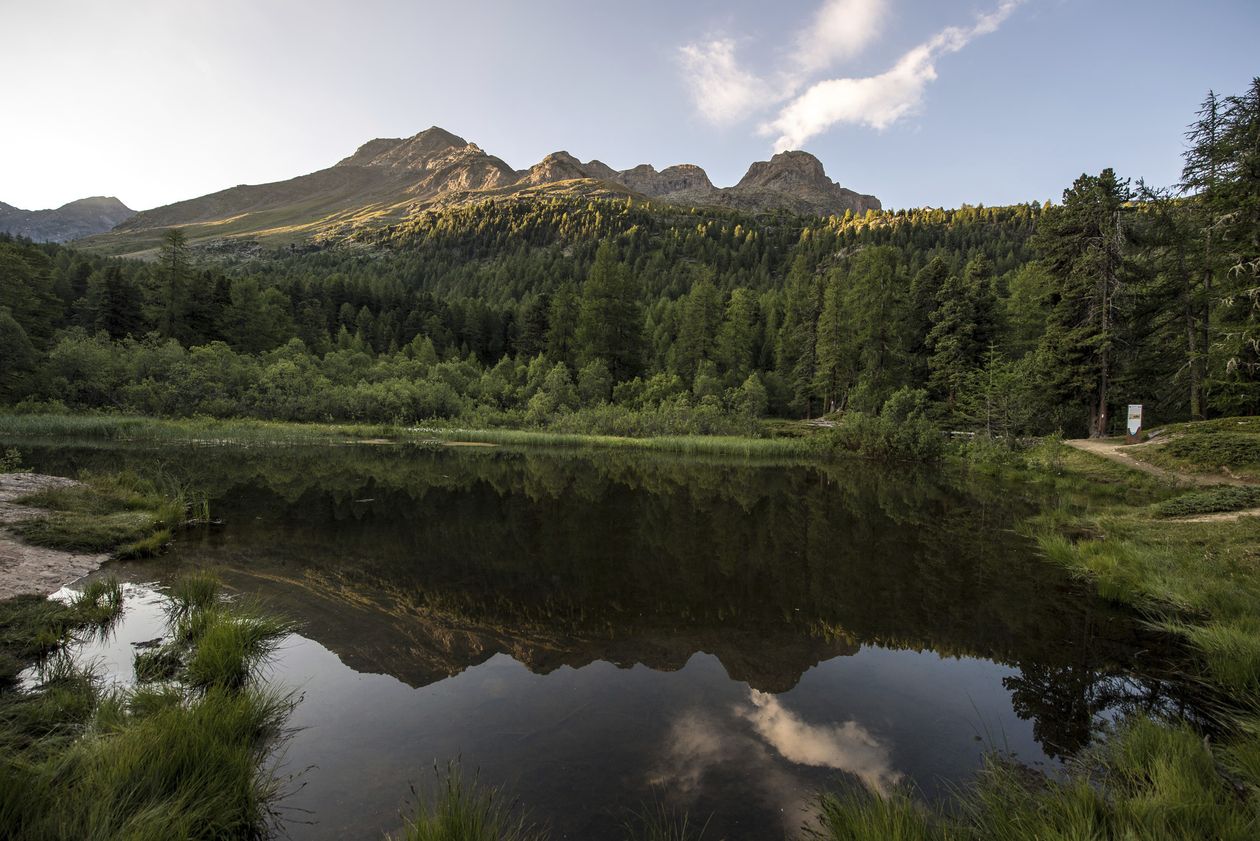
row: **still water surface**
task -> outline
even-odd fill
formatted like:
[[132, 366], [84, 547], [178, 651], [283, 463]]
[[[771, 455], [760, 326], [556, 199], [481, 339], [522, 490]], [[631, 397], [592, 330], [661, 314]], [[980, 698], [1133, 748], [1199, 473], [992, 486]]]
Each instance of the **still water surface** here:
[[620, 454], [404, 446], [153, 448], [21, 445], [37, 469], [71, 476], [83, 469], [166, 472], [207, 490], [222, 527], [182, 534], [172, 553], [156, 561], [113, 563], [105, 571], [131, 583], [127, 614], [114, 637], [86, 652], [127, 681], [134, 643], [162, 633], [157, 591], [184, 570], [212, 569], [230, 592], [248, 594], [303, 623], [271, 664], [270, 681], [301, 693], [282, 761], [296, 781], [281, 807], [288, 834], [297, 839], [372, 838], [398, 827], [410, 785], [431, 786], [433, 764], [459, 758], [486, 783], [505, 785], [556, 838], [619, 839], [629, 812], [657, 799], [711, 822], [706, 838], [761, 839], [795, 834], [820, 787], [913, 788], [932, 798], [972, 775], [988, 749], [1049, 769], [1087, 743], [1102, 722], [1126, 710], [1175, 703], [1174, 691], [1143, 670], [1153, 648], [1131, 619], [1092, 598], [1037, 556], [1013, 528], [1034, 509], [1016, 490], [983, 480], [901, 473], [856, 463], [825, 467]]

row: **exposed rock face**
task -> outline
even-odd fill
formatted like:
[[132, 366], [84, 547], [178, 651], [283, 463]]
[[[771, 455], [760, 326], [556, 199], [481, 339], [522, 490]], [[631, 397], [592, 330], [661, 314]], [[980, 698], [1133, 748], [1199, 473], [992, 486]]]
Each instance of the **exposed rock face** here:
[[605, 170], [612, 171], [598, 161], [593, 161], [598, 167], [584, 165], [576, 158], [566, 151], [558, 151], [548, 155], [540, 162], [529, 169], [517, 180], [517, 184], [534, 186], [562, 181], [587, 178], [606, 179]]
[[754, 163], [740, 183], [730, 188], [716, 188], [701, 167], [685, 163], [658, 171], [647, 163], [620, 172], [597, 160], [584, 163], [566, 151], [554, 152], [527, 170], [517, 171], [475, 144], [435, 126], [409, 138], [379, 138], [370, 141], [332, 167], [286, 181], [234, 187], [210, 195], [137, 214], [120, 226], [114, 237], [154, 240], [154, 232], [172, 226], [207, 225], [205, 232], [191, 231], [193, 238], [338, 236], [362, 226], [395, 222], [426, 208], [468, 203], [511, 194], [538, 195], [553, 189], [594, 197], [640, 196], [678, 205], [731, 207], [749, 211], [783, 210], [816, 216], [880, 208], [878, 199], [843, 188], [826, 177], [821, 161], [802, 151], [780, 153], [767, 162]]
[[750, 208], [776, 206], [806, 214], [831, 214], [851, 210], [855, 213], [865, 213], [867, 209], [881, 210], [880, 201], [873, 196], [860, 194], [840, 186], [827, 177], [820, 161], [811, 154], [801, 151], [787, 151], [775, 155], [769, 162], [754, 162], [738, 184], [726, 191], [726, 197], [732, 206]]
[[691, 164], [686, 164], [671, 166], [659, 172], [650, 164], [643, 164], [616, 174], [616, 180], [634, 191], [650, 197], [666, 197], [684, 195], [707, 196], [716, 190], [703, 169]]
[[0, 232], [5, 232], [39, 241], [62, 242], [108, 231], [133, 216], [135, 212], [114, 197], [91, 197], [74, 201], [55, 209], [31, 211], [17, 208], [0, 202]]

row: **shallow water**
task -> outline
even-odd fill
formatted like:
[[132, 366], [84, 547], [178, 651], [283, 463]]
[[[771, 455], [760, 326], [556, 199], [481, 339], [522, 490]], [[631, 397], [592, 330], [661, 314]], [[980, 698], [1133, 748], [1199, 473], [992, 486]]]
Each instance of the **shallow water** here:
[[129, 680], [132, 643], [161, 635], [157, 589], [189, 568], [213, 568], [232, 593], [247, 594], [303, 622], [270, 666], [270, 681], [301, 693], [283, 762], [295, 788], [281, 805], [289, 835], [301, 839], [372, 837], [398, 826], [410, 784], [432, 786], [434, 764], [458, 758], [484, 782], [504, 786], [559, 838], [620, 838], [628, 813], [656, 799], [711, 821], [708, 838], [779, 838], [801, 826], [817, 789], [854, 785], [882, 792], [906, 784], [933, 798], [972, 775], [988, 749], [1049, 769], [1088, 743], [1100, 723], [1128, 709], [1176, 704], [1175, 690], [1154, 677], [1153, 640], [1043, 562], [1012, 528], [1033, 509], [1015, 488], [932, 475], [904, 475], [856, 463], [825, 468], [632, 454], [406, 447], [161, 448], [21, 445], [36, 468], [72, 476], [81, 468], [166, 473], [208, 491], [223, 526], [183, 534], [172, 553], [157, 561], [112, 563], [104, 572], [130, 581], [127, 613], [113, 636], [84, 651], [120, 679]]

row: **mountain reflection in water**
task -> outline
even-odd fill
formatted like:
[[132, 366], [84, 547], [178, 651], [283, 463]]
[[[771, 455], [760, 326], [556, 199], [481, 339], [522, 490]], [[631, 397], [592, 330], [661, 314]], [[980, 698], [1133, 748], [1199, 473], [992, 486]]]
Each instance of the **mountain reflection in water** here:
[[275, 663], [277, 681], [304, 690], [286, 757], [293, 770], [313, 766], [285, 806], [310, 810], [314, 823], [289, 827], [297, 838], [330, 838], [393, 828], [409, 780], [422, 780], [432, 762], [460, 756], [490, 783], [504, 783], [561, 837], [619, 838], [626, 811], [657, 796], [713, 819], [714, 837], [757, 838], [799, 826], [818, 787], [852, 782], [882, 792], [909, 782], [931, 797], [974, 772], [986, 748], [1006, 748], [1028, 762], [1050, 763], [1085, 746], [1101, 721], [1130, 709], [1178, 706], [1177, 688], [1159, 679], [1162, 643], [1038, 558], [1013, 527], [1033, 509], [1012, 489], [986, 480], [907, 474], [850, 462], [826, 467], [621, 454], [407, 447], [165, 448], [61, 446], [32, 449], [30, 458], [44, 471], [161, 467], [208, 491], [225, 527], [183, 536], [172, 555], [154, 562], [115, 564], [110, 571], [136, 581], [164, 582], [190, 568], [212, 568], [227, 585], [301, 621], [303, 629]]

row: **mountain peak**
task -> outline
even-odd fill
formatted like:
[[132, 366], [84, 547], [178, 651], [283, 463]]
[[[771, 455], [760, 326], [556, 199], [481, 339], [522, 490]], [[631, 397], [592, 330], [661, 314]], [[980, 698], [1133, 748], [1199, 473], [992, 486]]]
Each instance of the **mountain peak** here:
[[805, 151], [791, 150], [775, 154], [770, 161], [759, 161], [752, 164], [736, 187], [761, 187], [814, 186], [835, 185], [826, 176], [822, 163], [813, 155]]
[[738, 184], [730, 190], [737, 206], [776, 205], [799, 212], [824, 215], [837, 213], [847, 210], [857, 213], [881, 209], [881, 203], [873, 196], [860, 194], [840, 186], [827, 177], [822, 163], [812, 154], [798, 149], [775, 154], [770, 160], [753, 163]]
[[59, 210], [77, 208], [102, 213], [120, 213], [128, 215], [136, 213], [129, 208], [119, 199], [113, 196], [92, 196], [72, 201], [62, 206]]
[[369, 141], [358, 148], [355, 153], [339, 162], [336, 166], [370, 166], [403, 169], [420, 168], [435, 156], [453, 150], [465, 148], [473, 145], [462, 138], [437, 126], [433, 126], [407, 138], [377, 138]]
[[133, 216], [136, 212], [124, 205], [117, 197], [95, 196], [69, 202], [56, 209], [27, 211], [0, 202], [0, 231], [27, 237], [36, 241], [62, 242], [108, 231]]

